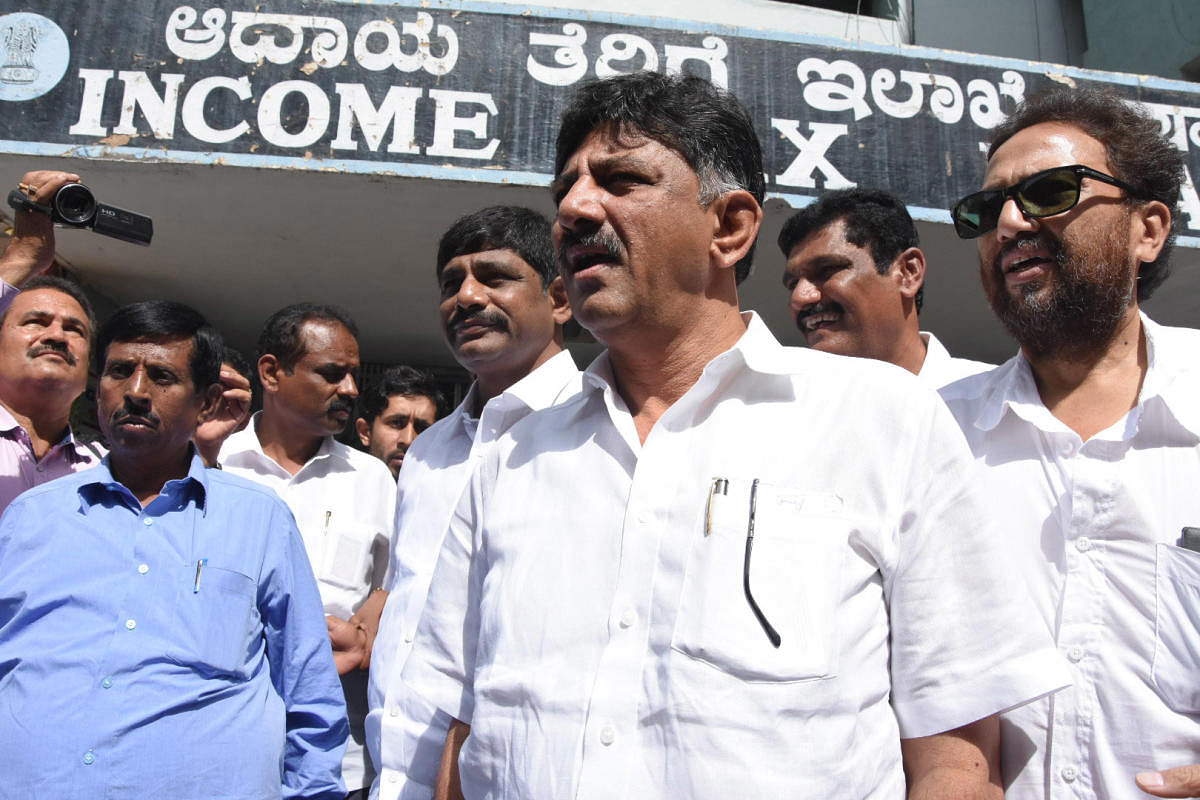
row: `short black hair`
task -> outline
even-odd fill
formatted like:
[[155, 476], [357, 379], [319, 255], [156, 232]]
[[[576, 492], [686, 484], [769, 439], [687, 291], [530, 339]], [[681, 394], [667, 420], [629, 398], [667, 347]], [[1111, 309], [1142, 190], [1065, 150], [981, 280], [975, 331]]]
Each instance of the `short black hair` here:
[[486, 251], [506, 249], [514, 252], [540, 275], [544, 289], [548, 287], [557, 274], [549, 222], [542, 214], [527, 208], [516, 206], [492, 206], [460, 217], [441, 237], [437, 254], [436, 267], [439, 277], [448, 262], [457, 257]]
[[1137, 284], [1138, 302], [1148, 299], [1169, 273], [1169, 258], [1180, 223], [1180, 202], [1185, 156], [1163, 133], [1159, 122], [1143, 110], [1139, 109], [1110, 89], [1054, 86], [1027, 97], [1006, 120], [993, 129], [988, 154], [989, 161], [998, 149], [1019, 131], [1038, 124], [1055, 122], [1075, 126], [1104, 145], [1113, 176], [1135, 188], [1127, 200], [1133, 204], [1154, 199], [1165, 204], [1170, 211], [1172, 224], [1158, 257], [1152, 262], [1144, 262], [1140, 265]]
[[222, 363], [230, 365], [245, 378], [252, 380], [253, 376], [250, 363], [241, 351], [227, 345], [223, 348], [222, 359]]
[[258, 340], [257, 359], [269, 353], [276, 357], [284, 371], [290, 374], [297, 363], [305, 354], [303, 339], [300, 334], [303, 325], [311, 321], [334, 322], [346, 328], [357, 341], [358, 326], [348, 312], [338, 306], [304, 302], [287, 306], [274, 313], [266, 322]]
[[[855, 246], [868, 249], [879, 275], [887, 275], [892, 263], [899, 254], [912, 247], [919, 247], [919, 237], [915, 224], [903, 202], [896, 196], [883, 190], [868, 188], [851, 188], [826, 192], [814, 203], [793, 214], [785, 223], [778, 237], [778, 244], [785, 258], [789, 258], [791, 250], [810, 236], [838, 220], [844, 220], [846, 241]], [[918, 313], [923, 305], [923, 285], [915, 296], [915, 305]]]
[[[696, 174], [701, 186], [699, 203], [706, 206], [723, 194], [740, 188], [750, 192], [761, 206], [765, 193], [761, 146], [750, 115], [733, 94], [698, 76], [640, 72], [586, 82], [576, 89], [565, 110], [556, 143], [555, 176], [561, 173], [566, 163], [591, 132], [599, 128], [610, 128], [615, 136], [640, 136], [649, 138], [678, 153]], [[753, 244], [734, 272], [739, 283], [749, 274], [754, 251]]]
[[[49, 289], [61, 292], [69, 296], [77, 302], [85, 313], [90, 331], [95, 331], [96, 323], [94, 312], [89, 299], [80, 285], [66, 278], [50, 275], [39, 275], [26, 282], [21, 288], [21, 292], [31, 291], [41, 289]], [[7, 308], [0, 315], [0, 326], [6, 320], [8, 312]]]
[[208, 388], [219, 381], [219, 374], [224, 346], [220, 333], [194, 308], [177, 302], [165, 300], [150, 300], [127, 305], [117, 310], [99, 330], [94, 351], [94, 363], [98, 372], [103, 372], [109, 346], [114, 342], [152, 341], [187, 338], [191, 337], [193, 348], [189, 362], [190, 375], [197, 395], [204, 393]]
[[391, 397], [398, 395], [416, 397], [428, 397], [435, 405], [435, 418], [440, 418], [444, 414], [445, 398], [439, 388], [434, 374], [428, 371], [405, 365], [398, 365], [387, 368], [359, 397], [359, 415], [369, 423], [373, 423], [375, 419], [386, 407]]

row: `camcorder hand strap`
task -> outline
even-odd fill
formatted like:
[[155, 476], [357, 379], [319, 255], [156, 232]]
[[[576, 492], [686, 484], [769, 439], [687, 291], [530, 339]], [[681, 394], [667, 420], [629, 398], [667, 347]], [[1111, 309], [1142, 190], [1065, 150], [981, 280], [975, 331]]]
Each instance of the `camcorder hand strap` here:
[[52, 208], [48, 205], [37, 204], [33, 201], [24, 193], [19, 190], [11, 190], [7, 199], [8, 205], [15, 209], [22, 209], [40, 212], [48, 216], [52, 216]]

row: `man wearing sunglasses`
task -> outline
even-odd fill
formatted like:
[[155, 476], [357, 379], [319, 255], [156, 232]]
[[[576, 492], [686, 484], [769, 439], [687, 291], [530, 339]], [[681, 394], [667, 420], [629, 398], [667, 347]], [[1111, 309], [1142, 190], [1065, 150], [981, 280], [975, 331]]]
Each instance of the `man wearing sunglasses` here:
[[1020, 345], [1020, 353], [993, 372], [954, 383], [942, 392], [986, 472], [997, 518], [1004, 520], [1036, 603], [1074, 670], [1074, 688], [1008, 713], [1002, 742], [1004, 775], [1010, 799], [1081, 798], [1191, 797], [1200, 794], [1200, 767], [1183, 766], [1200, 763], [1200, 651], [1195, 642], [1200, 618], [1200, 552], [1186, 528], [1200, 526], [1200, 332], [1156, 325], [1139, 308], [1164, 279], [1179, 205], [1183, 158], [1153, 120], [1112, 93], [1059, 88], [1030, 98], [995, 131], [982, 190], [961, 200], [952, 211], [958, 233], [978, 241], [982, 284], [994, 311]]

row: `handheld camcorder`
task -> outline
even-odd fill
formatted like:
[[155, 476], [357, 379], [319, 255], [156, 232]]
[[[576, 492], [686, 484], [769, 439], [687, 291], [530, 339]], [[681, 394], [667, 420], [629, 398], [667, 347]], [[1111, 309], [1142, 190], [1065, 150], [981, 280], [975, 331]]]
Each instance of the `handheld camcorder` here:
[[8, 204], [15, 209], [28, 209], [48, 214], [55, 223], [78, 228], [89, 228], [95, 232], [124, 241], [141, 245], [150, 245], [153, 233], [152, 219], [144, 215], [99, 203], [90, 189], [79, 183], [71, 183], [63, 186], [56, 192], [49, 205], [42, 205], [34, 202], [22, 192], [13, 189], [8, 196]]

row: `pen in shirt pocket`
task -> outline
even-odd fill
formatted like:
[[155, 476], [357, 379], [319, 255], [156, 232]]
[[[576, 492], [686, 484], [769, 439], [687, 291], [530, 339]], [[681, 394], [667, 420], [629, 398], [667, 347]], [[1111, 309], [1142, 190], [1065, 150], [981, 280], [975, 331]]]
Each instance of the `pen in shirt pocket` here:
[[720, 477], [714, 477], [711, 484], [706, 506], [705, 523], [705, 536], [711, 535], [712, 511], [713, 499], [714, 495], [726, 495], [728, 490], [728, 480]]
[[197, 561], [196, 566], [193, 590], [193, 593], [198, 593], [200, 585], [200, 581], [203, 568], [207, 563], [208, 559], [206, 558], [202, 558]]

